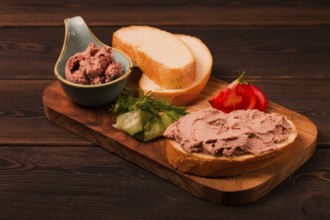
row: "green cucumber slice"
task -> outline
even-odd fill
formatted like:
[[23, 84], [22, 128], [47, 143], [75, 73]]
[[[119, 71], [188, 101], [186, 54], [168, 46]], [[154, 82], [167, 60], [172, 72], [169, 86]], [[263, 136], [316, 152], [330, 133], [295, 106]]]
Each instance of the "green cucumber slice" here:
[[182, 115], [174, 111], [164, 111], [165, 114], [171, 118], [172, 118], [173, 122], [179, 120], [179, 119]]
[[162, 122], [159, 119], [153, 118], [147, 122], [149, 123], [145, 125], [144, 134], [144, 141], [146, 141], [162, 136], [165, 129]]
[[118, 115], [114, 127], [118, 128], [118, 129], [123, 131], [131, 135], [132, 136], [137, 133], [143, 130], [142, 117], [142, 115], [141, 110], [137, 110], [133, 111]]
[[158, 137], [161, 137], [168, 126], [174, 122], [173, 116], [165, 113], [160, 114], [160, 117], [156, 117], [148, 112], [139, 109], [118, 115], [114, 127], [127, 133], [132, 136], [141, 141], [148, 141]]
[[160, 115], [163, 123], [164, 129], [165, 127], [164, 131], [170, 124], [174, 123], [173, 117], [172, 119], [170, 116], [165, 113]]

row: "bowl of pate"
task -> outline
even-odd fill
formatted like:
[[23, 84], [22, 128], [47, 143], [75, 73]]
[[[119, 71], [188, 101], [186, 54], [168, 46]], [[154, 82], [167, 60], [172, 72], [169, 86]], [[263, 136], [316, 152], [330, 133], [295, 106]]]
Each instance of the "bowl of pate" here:
[[84, 106], [92, 107], [105, 105], [115, 100], [120, 94], [125, 85], [133, 67], [132, 60], [123, 52], [107, 45], [101, 42], [90, 30], [82, 18], [79, 16], [71, 18], [65, 19], [65, 37], [63, 47], [54, 69], [55, 76], [59, 81], [64, 92], [74, 103]]

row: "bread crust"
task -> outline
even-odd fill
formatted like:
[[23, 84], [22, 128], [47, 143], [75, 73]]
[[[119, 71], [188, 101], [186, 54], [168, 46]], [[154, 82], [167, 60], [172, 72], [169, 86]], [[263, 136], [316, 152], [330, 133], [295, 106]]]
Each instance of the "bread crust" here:
[[[144, 74], [147, 74], [149, 78], [156, 82], [160, 87], [167, 89], [178, 89], [185, 88], [192, 84], [195, 79], [196, 69], [196, 63], [193, 55], [190, 48], [179, 40], [177, 42], [183, 45], [183, 47], [187, 48], [188, 53], [186, 55], [191, 57], [191, 62], [181, 68], [177, 68], [169, 67], [157, 61], [152, 57], [148, 54], [141, 50], [135, 45], [130, 42], [125, 42], [119, 35], [120, 31], [131, 28], [135, 28], [137, 26], [128, 26], [120, 29], [113, 33], [112, 45], [113, 47], [123, 51], [125, 53], [133, 60], [133, 65], [137, 66], [142, 70]], [[147, 26], [140, 26], [140, 27], [157, 31], [166, 32], [152, 27]]]
[[[194, 100], [196, 99], [203, 89], [207, 83], [210, 77], [212, 68], [212, 56], [209, 50], [205, 44], [199, 39], [195, 37], [186, 35], [176, 35], [177, 37], [184, 42], [190, 47], [189, 42], [187, 42], [186, 38], [190, 38], [190, 40], [194, 40], [204, 52], [205, 55], [208, 59], [208, 63], [203, 64], [197, 63], [202, 61], [196, 60], [196, 65], [206, 65], [206, 69], [204, 72], [200, 73], [197, 72], [194, 82], [187, 87], [182, 89], [163, 89], [161, 88], [152, 90], [153, 93], [158, 97], [164, 98], [170, 102], [174, 105], [182, 106], [190, 104]], [[139, 82], [139, 88], [147, 92], [151, 90], [146, 85], [146, 80], [150, 80], [143, 74]], [[197, 69], [198, 72], [198, 68]]]
[[220, 177], [240, 175], [261, 169], [268, 166], [278, 160], [281, 154], [289, 150], [298, 135], [296, 128], [292, 122], [288, 120], [288, 121], [292, 126], [291, 132], [287, 141], [277, 145], [277, 149], [266, 152], [256, 155], [245, 155], [229, 157], [221, 156], [217, 156], [195, 153], [188, 153], [183, 150], [179, 143], [172, 140], [167, 139], [167, 157], [169, 164], [179, 171], [184, 173], [207, 177]]

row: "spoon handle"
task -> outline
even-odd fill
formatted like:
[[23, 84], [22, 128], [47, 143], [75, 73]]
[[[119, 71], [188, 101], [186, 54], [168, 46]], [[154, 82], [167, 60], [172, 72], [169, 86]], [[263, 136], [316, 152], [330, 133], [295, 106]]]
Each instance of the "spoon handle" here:
[[65, 46], [67, 49], [67, 51], [73, 51], [73, 49], [78, 50], [84, 51], [91, 41], [92, 42], [96, 45], [99, 46], [104, 46], [104, 45], [92, 32], [87, 25], [82, 17], [78, 16], [75, 17], [64, 19], [65, 25], [66, 38], [65, 41]]

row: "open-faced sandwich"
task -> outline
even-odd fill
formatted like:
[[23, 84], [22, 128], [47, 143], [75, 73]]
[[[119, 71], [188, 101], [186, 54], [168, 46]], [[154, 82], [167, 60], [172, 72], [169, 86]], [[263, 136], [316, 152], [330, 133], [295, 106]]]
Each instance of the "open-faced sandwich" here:
[[267, 113], [257, 110], [237, 110], [227, 114], [213, 108], [207, 108], [182, 117], [176, 122], [170, 125], [163, 134], [168, 138], [167, 145], [167, 157], [170, 164], [179, 171], [200, 176], [211, 177], [231, 176], [238, 175], [257, 170], [263, 168], [277, 160], [280, 154], [289, 149], [291, 145], [297, 137], [297, 131], [295, 125], [284, 116], [276, 113]]

